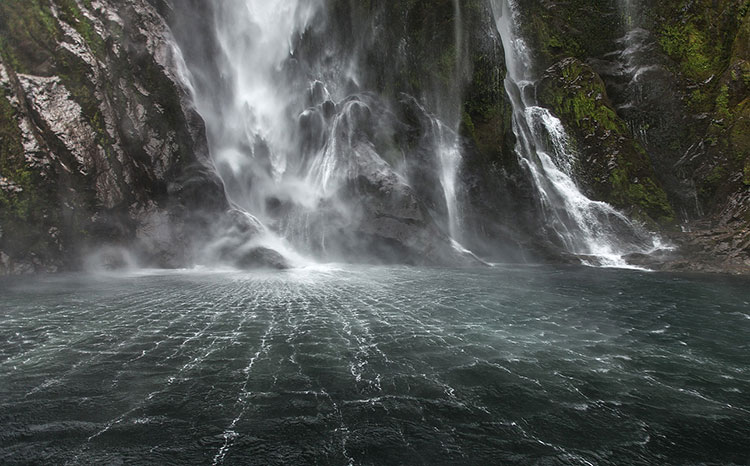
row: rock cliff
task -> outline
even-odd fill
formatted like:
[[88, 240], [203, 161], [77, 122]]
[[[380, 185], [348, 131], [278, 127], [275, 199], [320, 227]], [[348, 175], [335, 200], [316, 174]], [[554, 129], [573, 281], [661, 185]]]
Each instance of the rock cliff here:
[[[0, 174], [0, 225], [0, 270], [13, 273], [81, 267], [82, 257], [104, 245], [137, 245], [141, 264], [171, 267], [183, 264], [189, 252], [192, 233], [205, 228], [211, 217], [229, 208], [219, 179], [214, 175], [201, 119], [192, 106], [190, 96], [180, 75], [184, 68], [179, 51], [173, 46], [168, 26], [153, 5], [145, 1], [128, 2], [13, 0], [0, 3]], [[126, 260], [112, 249], [101, 258], [106, 262]]]
[[540, 86], [540, 99], [565, 122], [585, 156], [580, 178], [595, 198], [602, 199], [640, 218], [657, 222], [661, 231], [681, 247], [679, 252], [670, 256], [660, 256], [652, 266], [669, 269], [747, 272], [750, 267], [750, 203], [750, 186], [747, 175], [750, 152], [748, 101], [750, 24], [750, 2], [745, 0], [693, 1], [608, 0], [601, 2], [579, 1], [565, 2], [532, 0], [523, 4], [526, 28], [544, 76]]
[[[247, 239], [261, 234], [264, 227], [232, 206], [212, 161], [204, 122], [195, 107], [186, 62], [174, 36], [208, 34], [201, 27], [206, 5], [190, 0], [4, 0], [0, 5], [0, 274], [77, 269], [88, 259], [108, 267], [132, 261], [143, 266], [178, 267], [191, 264], [211, 247], [211, 253], [241, 265], [285, 266], [284, 258], [264, 248], [248, 247]], [[571, 1], [525, 0], [519, 3], [522, 32], [532, 51], [539, 78], [536, 88], [538, 101], [562, 121], [577, 152], [576, 179], [588, 197], [607, 202], [678, 244], [678, 251], [631, 259], [662, 269], [750, 272], [750, 24], [748, 0], [575, 0]], [[357, 197], [361, 218], [344, 218], [324, 211], [319, 222], [338, 222], [358, 237], [366, 237], [376, 256], [386, 249], [409, 262], [445, 263], [455, 259], [455, 251], [435, 249], [450, 242], [436, 219], [446, 214], [445, 200], [434, 192], [438, 183], [424, 139], [431, 129], [424, 106], [459, 128], [463, 162], [459, 173], [465, 244], [481, 255], [508, 260], [565, 260], [546, 237], [529, 176], [515, 154], [510, 102], [502, 83], [506, 73], [503, 46], [495, 28], [490, 0], [426, 0], [365, 2], [325, 0], [325, 19], [299, 37], [295, 62], [321, 63], [319, 43], [336, 43], [336, 55], [346, 56], [367, 72], [356, 89], [377, 93], [386, 113], [397, 122], [388, 127], [389, 147], [409, 148], [408, 185], [387, 170], [368, 176], [379, 160], [377, 143], [354, 146], [361, 176], [339, 195], [342, 200]], [[316, 119], [332, 110], [322, 100], [299, 131], [312, 131]], [[176, 25], [188, 10], [193, 13], [189, 31]], [[216, 242], [217, 226], [234, 237]], [[210, 59], [210, 43], [201, 50]], [[342, 249], [352, 238], [341, 236]]]

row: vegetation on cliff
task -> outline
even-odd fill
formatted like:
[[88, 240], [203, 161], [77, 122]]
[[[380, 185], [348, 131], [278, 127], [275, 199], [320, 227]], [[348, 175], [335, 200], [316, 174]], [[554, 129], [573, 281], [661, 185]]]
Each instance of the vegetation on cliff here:
[[574, 137], [574, 143], [580, 155], [576, 169], [579, 181], [589, 190], [593, 198], [605, 201], [621, 209], [631, 212], [636, 218], [665, 225], [672, 223], [675, 218], [665, 192], [656, 180], [651, 162], [643, 147], [633, 138], [626, 124], [617, 114], [608, 97], [604, 83], [591, 67], [574, 58], [567, 58], [547, 69], [539, 86], [538, 97], [543, 105], [547, 106], [562, 120]]
[[[184, 184], [178, 183], [195, 167], [201, 171], [199, 158], [208, 156], [196, 116], [185, 103], [186, 93], [176, 79], [166, 23], [155, 12], [150, 4], [141, 1], [114, 8], [109, 3], [66, 0], [8, 0], [0, 3], [0, 176], [0, 217], [4, 231], [0, 239], [0, 273], [55, 269], [77, 265], [83, 249], [104, 241], [129, 242], [147, 233], [149, 222], [161, 222], [167, 205], [178, 205]], [[208, 181], [204, 198], [216, 197]]]

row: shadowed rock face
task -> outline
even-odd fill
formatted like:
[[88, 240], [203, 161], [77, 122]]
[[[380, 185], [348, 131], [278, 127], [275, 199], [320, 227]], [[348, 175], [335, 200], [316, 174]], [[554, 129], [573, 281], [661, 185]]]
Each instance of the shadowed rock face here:
[[[333, 201], [321, 209], [322, 218], [327, 219], [326, 226], [330, 228], [330, 220], [335, 219], [336, 229], [325, 228], [325, 243], [328, 253], [340, 257], [353, 257], [377, 262], [429, 265], [481, 265], [475, 258], [453, 248], [449, 236], [436, 225], [427, 208], [404, 178], [393, 172], [382, 160], [370, 145], [364, 143], [354, 146], [351, 156], [355, 159], [356, 172], [336, 194]], [[346, 209], [336, 209], [342, 205], [346, 205]]]
[[42, 271], [77, 266], [84, 252], [106, 244], [133, 246], [144, 265], [177, 266], [190, 261], [192, 237], [199, 237], [202, 229], [228, 207], [220, 180], [214, 174], [208, 152], [202, 120], [194, 110], [181, 76], [184, 69], [179, 52], [172, 46], [168, 26], [150, 3], [145, 1], [121, 2], [95, 1], [85, 5], [72, 2], [11, 1], [1, 4], [0, 32], [2, 39], [0, 74], [0, 106], [3, 110], [3, 141], [1, 173], [5, 182], [0, 194], [1, 216], [4, 234], [0, 239], [4, 272]]

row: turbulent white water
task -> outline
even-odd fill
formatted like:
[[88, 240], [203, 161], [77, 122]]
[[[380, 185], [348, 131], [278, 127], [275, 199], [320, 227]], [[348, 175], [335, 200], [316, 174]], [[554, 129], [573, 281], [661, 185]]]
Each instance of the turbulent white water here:
[[513, 126], [517, 141], [516, 151], [522, 162], [530, 172], [545, 216], [546, 224], [559, 240], [566, 251], [577, 256], [592, 257], [592, 264], [621, 267], [628, 266], [622, 256], [633, 253], [647, 253], [661, 247], [658, 239], [649, 237], [641, 228], [608, 204], [592, 200], [582, 193], [575, 180], [573, 169], [577, 155], [567, 143], [568, 139], [563, 126], [559, 119], [537, 104], [533, 92], [536, 79], [532, 70], [533, 59], [526, 43], [519, 34], [516, 0], [492, 0], [497, 29], [504, 44], [507, 70], [505, 85], [513, 107]]
[[[222, 80], [207, 92], [199, 92], [195, 101], [206, 122], [213, 155], [232, 200], [264, 221], [268, 220], [264, 203], [267, 195], [282, 191], [294, 195], [295, 188], [305, 190], [300, 186], [281, 186], [294, 152], [295, 109], [302, 104], [283, 68], [293, 50], [294, 38], [304, 30], [320, 6], [317, 1], [266, 0], [262, 1], [226, 0], [214, 5], [214, 27], [220, 50], [218, 62]], [[217, 88], [222, 92], [217, 99]]]
[[[356, 217], [356, 199], [341, 199], [342, 190], [351, 188], [357, 178], [363, 175], [380, 179], [392, 179], [405, 185], [410, 183], [404, 148], [393, 148], [383, 152], [375, 145], [393, 132], [389, 104], [380, 96], [361, 86], [363, 72], [358, 66], [361, 45], [322, 43], [314, 45], [316, 52], [301, 56], [295, 48], [306, 41], [302, 36], [326, 23], [329, 8], [322, 0], [229, 0], [216, 3], [207, 9], [213, 16], [212, 31], [216, 38], [215, 56], [203, 61], [193, 59], [191, 69], [196, 106], [206, 122], [212, 154], [231, 201], [258, 220], [265, 232], [266, 243], [283, 243], [287, 240], [302, 252], [312, 248], [325, 254], [327, 249], [325, 227], [320, 227], [331, 216]], [[459, 137], [462, 54], [456, 53], [455, 82], [451, 89], [437, 89], [420, 110], [433, 124], [427, 129], [433, 166], [445, 199], [422, 200], [446, 206], [435, 213], [447, 217], [435, 219], [455, 241], [460, 240], [459, 170], [462, 162]], [[460, 3], [455, 0], [455, 50], [463, 49]]]

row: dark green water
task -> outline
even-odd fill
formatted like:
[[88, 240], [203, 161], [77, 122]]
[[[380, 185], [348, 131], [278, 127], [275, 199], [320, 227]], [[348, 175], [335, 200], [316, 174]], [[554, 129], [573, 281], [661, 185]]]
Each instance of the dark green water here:
[[121, 276], [68, 276], [0, 281], [0, 464], [540, 464], [750, 464], [750, 280], [579, 268], [503, 267], [479, 270], [344, 267], [274, 273], [153, 272]]

